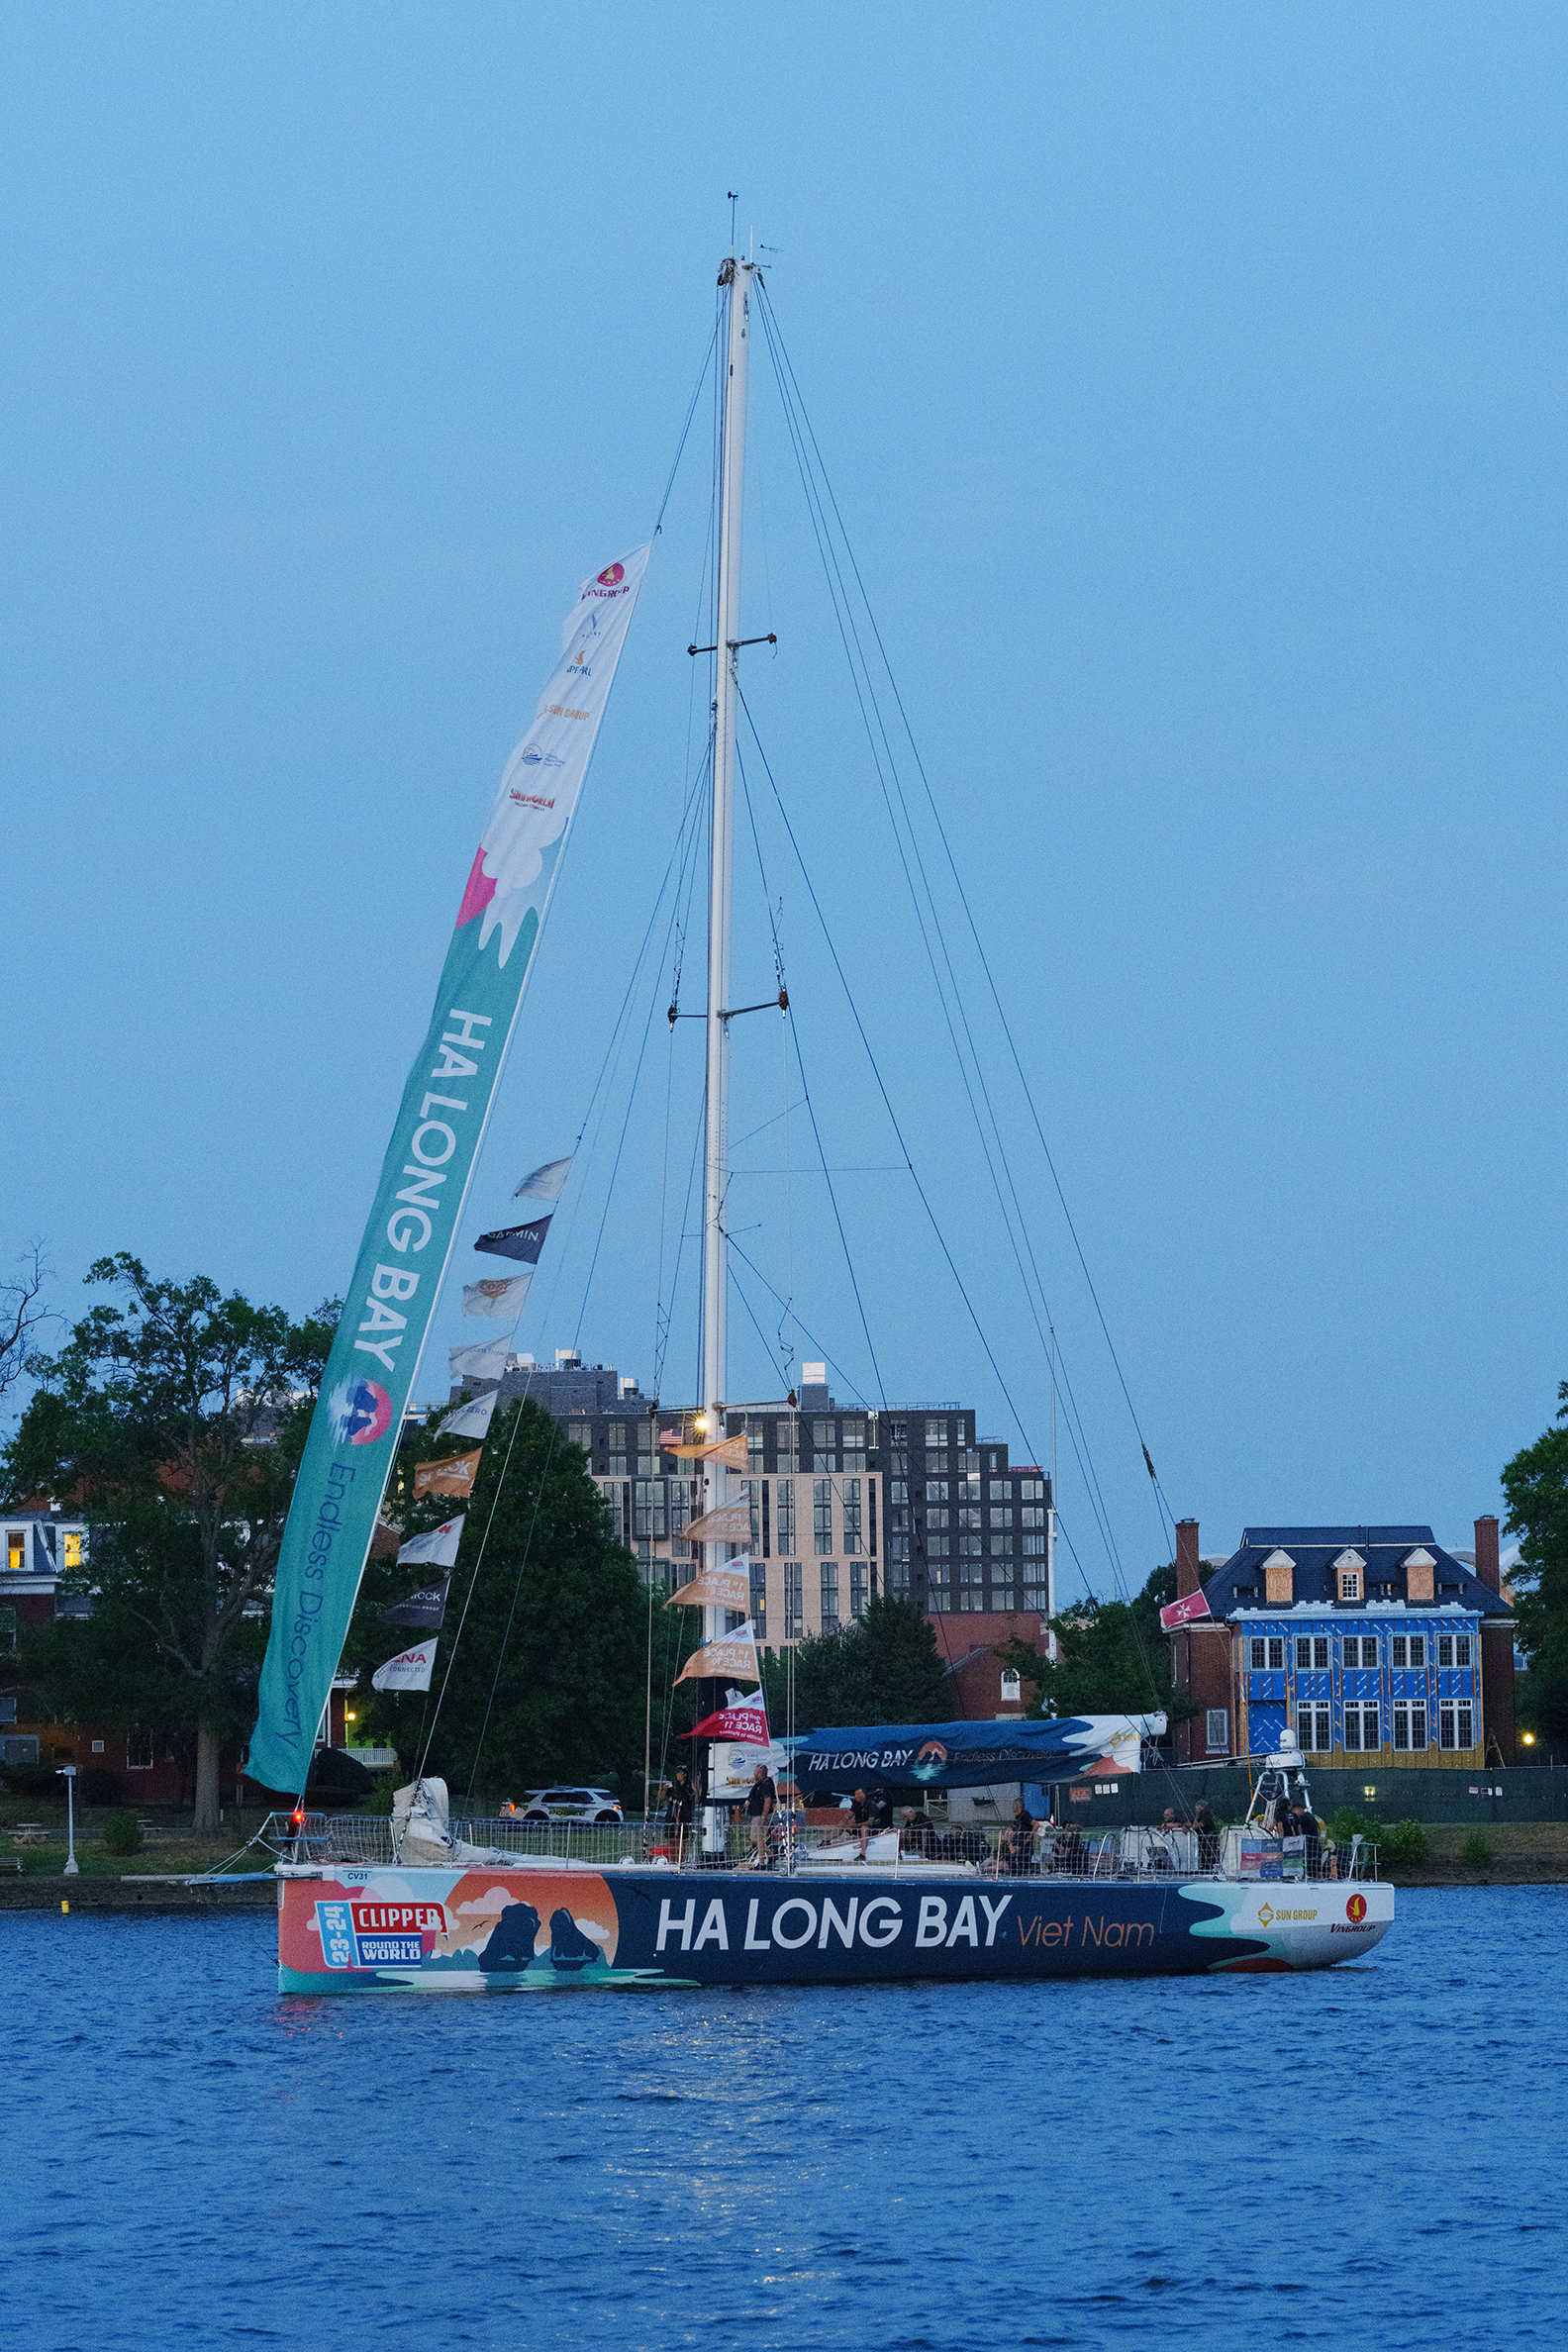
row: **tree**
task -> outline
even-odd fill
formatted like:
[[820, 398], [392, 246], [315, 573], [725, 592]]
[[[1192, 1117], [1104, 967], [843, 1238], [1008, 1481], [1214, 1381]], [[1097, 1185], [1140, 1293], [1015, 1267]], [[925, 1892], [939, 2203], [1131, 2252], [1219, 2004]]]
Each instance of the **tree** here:
[[1054, 1662], [1029, 1642], [1016, 1639], [998, 1648], [999, 1660], [1034, 1688], [1026, 1713], [1034, 1717], [1158, 1712], [1180, 1720], [1199, 1712], [1196, 1704], [1171, 1682], [1171, 1650], [1159, 1624], [1159, 1608], [1175, 1598], [1176, 1566], [1171, 1562], [1153, 1571], [1132, 1602], [1102, 1602], [1093, 1597], [1048, 1621], [1058, 1646]]
[[[345, 1667], [360, 1674], [356, 1725], [397, 1748], [404, 1771], [424, 1769], [446, 1778], [458, 1803], [477, 1787], [505, 1796], [554, 1781], [611, 1780], [630, 1788], [641, 1773], [650, 1672], [655, 1726], [660, 1723], [674, 1675], [693, 1645], [688, 1611], [665, 1612], [640, 1584], [633, 1554], [615, 1539], [605, 1503], [581, 1450], [538, 1404], [524, 1399], [496, 1414], [471, 1498], [463, 1506], [446, 1499], [387, 1505], [401, 1519], [405, 1540], [464, 1510], [465, 1524], [430, 1694], [375, 1694], [368, 1678], [409, 1636], [380, 1621], [380, 1610], [432, 1581], [432, 1571], [371, 1560], [343, 1650]], [[422, 1429], [405, 1438], [396, 1472], [408, 1496], [416, 1463], [451, 1454], [453, 1442]]]
[[23, 1667], [66, 1716], [141, 1722], [195, 1735], [195, 1834], [219, 1835], [219, 1752], [247, 1718], [261, 1640], [256, 1611], [270, 1582], [309, 1416], [332, 1337], [335, 1305], [296, 1324], [278, 1306], [257, 1307], [200, 1275], [184, 1283], [153, 1278], [140, 1260], [125, 1252], [95, 1262], [86, 1279], [119, 1289], [126, 1305], [100, 1304], [78, 1324], [59, 1356], [34, 1362], [41, 1381], [3, 1460], [12, 1493], [47, 1493], [70, 1502], [87, 1519], [89, 1557], [82, 1574], [94, 1607], [87, 1621], [58, 1622], [29, 1646]]
[[1519, 1565], [1510, 1573], [1522, 1646], [1530, 1663], [1520, 1696], [1520, 1715], [1527, 1725], [1557, 1742], [1568, 1741], [1568, 1382], [1559, 1383], [1557, 1424], [1512, 1458], [1500, 1479], [1509, 1506], [1505, 1531], [1520, 1537]]
[[901, 1596], [878, 1596], [869, 1602], [861, 1617], [825, 1634], [807, 1637], [791, 1653], [766, 1655], [763, 1662], [764, 1688], [771, 1726], [778, 1731], [792, 1724], [799, 1732], [823, 1727], [940, 1721], [949, 1716], [951, 1700], [933, 1629], [917, 1605]]
[[52, 1270], [44, 1263], [42, 1243], [34, 1242], [19, 1256], [20, 1276], [0, 1284], [0, 1397], [6, 1394], [29, 1367], [30, 1343], [41, 1326], [53, 1319], [52, 1312], [42, 1304], [43, 1293]]

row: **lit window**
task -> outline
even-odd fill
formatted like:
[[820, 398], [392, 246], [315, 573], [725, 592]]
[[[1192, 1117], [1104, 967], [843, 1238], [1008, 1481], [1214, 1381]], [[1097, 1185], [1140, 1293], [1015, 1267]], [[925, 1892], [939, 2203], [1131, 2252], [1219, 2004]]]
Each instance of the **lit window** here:
[[7, 1563], [10, 1573], [21, 1573], [26, 1570], [26, 1529], [10, 1529], [7, 1534]]
[[63, 1535], [63, 1548], [62, 1563], [65, 1571], [79, 1570], [82, 1563], [82, 1533], [78, 1530], [66, 1530]]

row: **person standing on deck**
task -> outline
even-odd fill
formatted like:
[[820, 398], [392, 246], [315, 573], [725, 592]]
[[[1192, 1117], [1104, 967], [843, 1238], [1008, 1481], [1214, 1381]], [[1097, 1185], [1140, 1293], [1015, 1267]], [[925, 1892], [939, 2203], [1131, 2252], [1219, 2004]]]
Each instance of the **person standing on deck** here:
[[761, 1866], [765, 1860], [769, 1820], [777, 1802], [776, 1786], [763, 1764], [759, 1763], [754, 1767], [753, 1782], [745, 1800], [753, 1851], [751, 1859], [754, 1866]]

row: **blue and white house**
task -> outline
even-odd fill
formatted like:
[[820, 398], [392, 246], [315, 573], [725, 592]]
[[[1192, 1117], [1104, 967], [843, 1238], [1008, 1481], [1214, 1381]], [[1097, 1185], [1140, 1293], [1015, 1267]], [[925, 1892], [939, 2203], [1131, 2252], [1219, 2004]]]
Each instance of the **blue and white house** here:
[[[1244, 1528], [1239, 1548], [1200, 1585], [1209, 1612], [1173, 1632], [1175, 1679], [1204, 1704], [1205, 1713], [1184, 1727], [1183, 1760], [1266, 1754], [1289, 1726], [1304, 1751], [1325, 1765], [1398, 1764], [1463, 1767], [1513, 1759], [1513, 1611], [1497, 1580], [1497, 1520], [1478, 1521], [1475, 1568], [1437, 1542], [1429, 1525], [1259, 1526]], [[1178, 1586], [1199, 1591], [1195, 1521], [1179, 1528]]]

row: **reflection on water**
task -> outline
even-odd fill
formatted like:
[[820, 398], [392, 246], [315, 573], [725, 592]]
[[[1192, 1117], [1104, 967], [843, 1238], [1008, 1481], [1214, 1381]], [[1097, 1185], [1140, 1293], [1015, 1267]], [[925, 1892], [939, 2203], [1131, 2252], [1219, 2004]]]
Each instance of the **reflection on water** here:
[[1393, 1934], [1364, 1966], [1312, 1977], [509, 1999], [282, 2001], [272, 1992], [273, 1920], [8, 1915], [7, 2303], [32, 2352], [100, 2352], [272, 2338], [305, 2348], [336, 2341], [626, 2351], [736, 2340], [783, 2347], [936, 2347], [1325, 2344], [1464, 2352], [1558, 2341], [1567, 2166], [1561, 2136], [1568, 1889], [1412, 1891]]

